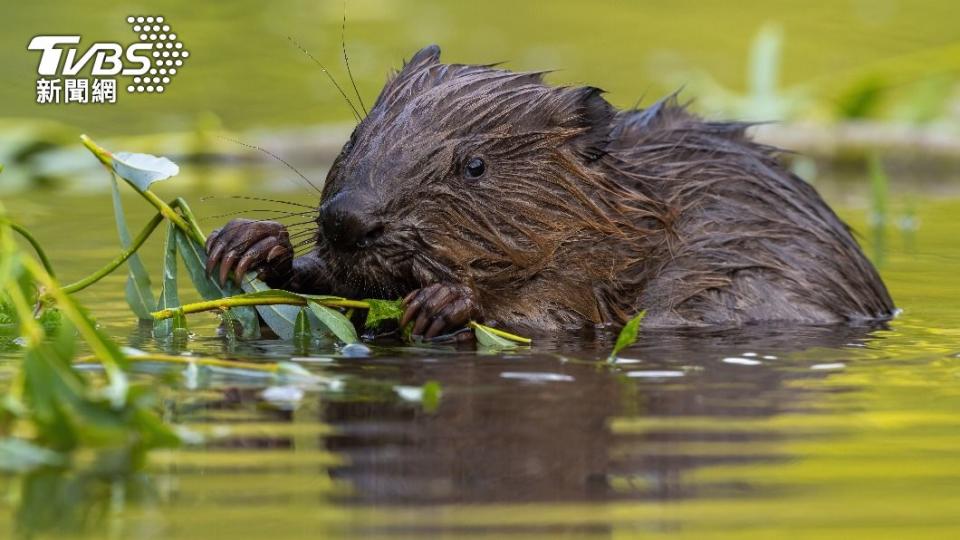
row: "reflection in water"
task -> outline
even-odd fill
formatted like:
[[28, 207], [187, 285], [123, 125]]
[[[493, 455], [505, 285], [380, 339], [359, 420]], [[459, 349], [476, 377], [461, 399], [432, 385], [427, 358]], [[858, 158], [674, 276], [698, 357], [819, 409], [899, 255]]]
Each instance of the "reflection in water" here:
[[[328, 363], [329, 373], [342, 375], [342, 386], [295, 411], [263, 408], [260, 385], [206, 377], [198, 390], [182, 393], [174, 403], [178, 417], [194, 426], [230, 425], [230, 436], [209, 441], [195, 458], [154, 455], [149, 472], [123, 473], [116, 457], [75, 471], [45, 469], [18, 478], [15, 529], [25, 538], [41, 533], [127, 531], [131, 525], [118, 518], [124, 509], [173, 507], [201, 503], [215, 507], [260, 506], [304, 500], [338, 504], [423, 506], [456, 503], [586, 503], [628, 499], [675, 500], [745, 495], [761, 489], [743, 482], [689, 482], [688, 472], [715, 465], [772, 462], [789, 458], [782, 444], [797, 434], [771, 429], [744, 429], [735, 420], [763, 419], [790, 412], [816, 410], [820, 389], [791, 382], [828, 376], [827, 370], [811, 370], [802, 363], [784, 364], [783, 355], [823, 347], [837, 356], [868, 341], [871, 329], [823, 328], [780, 330], [754, 328], [711, 333], [649, 331], [613, 365], [586, 359], [601, 358], [608, 338], [551, 342], [541, 338], [536, 352], [481, 356], [437, 348], [434, 355], [397, 356], [396, 350], [382, 349], [387, 355], [362, 361], [347, 358]], [[440, 381], [444, 392], [438, 408], [431, 412], [401, 398], [394, 388], [419, 386], [430, 380]], [[171, 522], [155, 512], [147, 528], [169, 529]], [[618, 421], [652, 420], [640, 429], [619, 430]], [[347, 527], [355, 532], [375, 530], [362, 523]], [[241, 476], [250, 479], [251, 485], [228, 486]], [[189, 488], [203, 486], [201, 498]]]
[[7, 494], [16, 500], [13, 530], [18, 538], [32, 538], [43, 535], [55, 537], [87, 531], [110, 531], [122, 526], [122, 514], [127, 504], [145, 506], [157, 503], [157, 492], [151, 476], [131, 467], [129, 455], [99, 455], [92, 464], [75, 469], [41, 468], [11, 480]]
[[[720, 452], [710, 455], [685, 453], [684, 448], [722, 443], [735, 450], [752, 442], [773, 442], [790, 434], [738, 430], [725, 433], [722, 422], [734, 417], [763, 418], [815, 406], [816, 391], [786, 386], [791, 379], [825, 376], [826, 371], [786, 370], [777, 361], [783, 354], [815, 347], [836, 348], [866, 340], [870, 330], [865, 328], [814, 328], [786, 331], [756, 329], [711, 334], [644, 333], [641, 346], [629, 350], [617, 366], [558, 359], [556, 355], [542, 354], [512, 358], [493, 357], [465, 363], [456, 360], [411, 364], [382, 372], [385, 381], [400, 377], [403, 384], [419, 384], [432, 378], [441, 381], [445, 392], [439, 409], [433, 414], [391, 402], [347, 399], [327, 403], [321, 419], [335, 428], [337, 434], [326, 438], [326, 448], [343, 456], [348, 464], [333, 470], [334, 476], [350, 482], [359, 501], [407, 504], [472, 502], [600, 500], [627, 497], [665, 499], [703, 495], [684, 483], [685, 470], [722, 463], [783, 459], [776, 449], [760, 453]], [[703, 431], [654, 428], [639, 434], [616, 434], [610, 426], [619, 417], [659, 418], [667, 428], [672, 417], [718, 418], [717, 426]], [[740, 492], [750, 486], [709, 486], [712, 495]]]

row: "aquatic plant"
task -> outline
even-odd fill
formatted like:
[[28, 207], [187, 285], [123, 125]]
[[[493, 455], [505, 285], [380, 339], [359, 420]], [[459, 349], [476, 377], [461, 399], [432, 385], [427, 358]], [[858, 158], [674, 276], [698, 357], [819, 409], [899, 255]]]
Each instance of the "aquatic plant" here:
[[621, 330], [613, 348], [608, 358], [608, 362], [614, 362], [621, 351], [636, 342], [642, 321], [646, 314], [645, 310], [641, 312], [629, 320], [625, 326]]
[[[118, 346], [100, 331], [88, 313], [61, 288], [43, 263], [21, 252], [12, 236], [22, 229], [13, 227], [0, 205], [0, 287], [6, 331], [19, 335], [18, 342], [24, 349], [23, 362], [13, 379], [0, 407], [0, 468], [23, 469], [44, 465], [66, 464], [68, 453], [79, 447], [120, 451], [131, 462], [137, 462], [147, 449], [180, 444], [180, 436], [153, 412], [156, 396], [152, 387], [131, 383], [126, 373], [127, 359]], [[95, 384], [76, 370], [73, 364], [79, 339], [83, 340], [104, 371], [104, 384]], [[40, 290], [45, 301], [34, 304]]]

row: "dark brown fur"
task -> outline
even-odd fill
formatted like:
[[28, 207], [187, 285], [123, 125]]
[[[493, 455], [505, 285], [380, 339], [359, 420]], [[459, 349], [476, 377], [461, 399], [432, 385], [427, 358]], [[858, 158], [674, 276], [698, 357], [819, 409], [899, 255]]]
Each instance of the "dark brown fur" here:
[[[782, 167], [775, 149], [750, 141], [746, 124], [707, 122], [689, 113], [671, 97], [643, 110], [615, 110], [594, 87], [548, 87], [538, 73], [516, 73], [487, 66], [441, 64], [437, 47], [427, 47], [390, 79], [367, 117], [359, 125], [328, 175], [321, 202], [349, 199], [352, 213], [382, 225], [382, 233], [365, 249], [338, 249], [320, 234], [313, 252], [297, 259], [282, 285], [303, 291], [330, 292], [353, 297], [397, 297], [434, 283], [462, 284], [480, 316], [500, 324], [556, 329], [603, 323], [621, 323], [640, 310], [647, 310], [646, 325], [707, 325], [781, 321], [804, 324], [840, 323], [889, 318], [895, 309], [883, 283], [845, 226], [809, 185]], [[464, 177], [463, 166], [475, 156], [486, 162], [485, 176], [474, 180]]]

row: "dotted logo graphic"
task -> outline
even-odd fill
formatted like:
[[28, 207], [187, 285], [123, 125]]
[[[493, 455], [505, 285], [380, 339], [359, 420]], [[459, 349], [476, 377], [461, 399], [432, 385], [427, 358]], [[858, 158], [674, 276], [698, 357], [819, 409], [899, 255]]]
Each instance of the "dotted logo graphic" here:
[[129, 16], [126, 20], [132, 27], [132, 31], [138, 35], [140, 43], [153, 45], [150, 55], [150, 65], [148, 71], [142, 75], [133, 77], [132, 82], [126, 88], [129, 93], [162, 93], [185, 63], [190, 54], [171, 27], [162, 16]]
[[44, 34], [33, 36], [27, 46], [27, 50], [41, 53], [37, 67], [36, 103], [40, 105], [60, 104], [79, 105], [116, 103], [121, 87], [126, 86], [127, 93], [163, 93], [191, 55], [163, 16], [133, 16], [125, 18], [139, 40], [129, 44], [106, 41], [85, 42], [80, 35]]

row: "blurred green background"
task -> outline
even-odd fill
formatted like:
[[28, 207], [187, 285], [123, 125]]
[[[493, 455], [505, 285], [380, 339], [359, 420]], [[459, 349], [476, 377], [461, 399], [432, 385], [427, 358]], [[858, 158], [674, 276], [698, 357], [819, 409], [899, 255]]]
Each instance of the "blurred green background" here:
[[[734, 103], [764, 84], [751, 71], [751, 51], [758, 31], [766, 25], [782, 34], [782, 56], [762, 77], [780, 74], [776, 91], [791, 102], [769, 107], [759, 100], [751, 104], [768, 119], [834, 119], [846, 115], [896, 120], [959, 117], [960, 21], [952, 0], [909, 2], [897, 0], [674, 2], [493, 1], [483, 2], [348, 0], [346, 40], [357, 85], [368, 103], [375, 97], [388, 71], [425, 44], [441, 44], [444, 61], [474, 63], [505, 61], [511, 69], [556, 69], [550, 80], [557, 83], [589, 83], [608, 90], [611, 102], [630, 107], [643, 97], [647, 102], [684, 85], [703, 112], [712, 115], [750, 115], [750, 104]], [[350, 112], [321, 72], [287, 37], [297, 40], [345, 83], [340, 41], [344, 4], [341, 0], [305, 0], [204, 2], [176, 0], [145, 3], [92, 0], [72, 3], [42, 0], [18, 3], [0, 17], [1, 117], [52, 119], [98, 134], [159, 132], [192, 129], [200, 114], [213, 113], [230, 130], [350, 121]], [[131, 14], [163, 14], [193, 55], [163, 96], [121, 93], [117, 105], [35, 105], [37, 53], [25, 48], [35, 34], [80, 34], [84, 41], [127, 41], [133, 36], [124, 18]], [[924, 112], [909, 110], [918, 100], [927, 102]]]
[[[426, 44], [440, 43], [445, 62], [482, 63], [501, 62], [515, 70], [555, 70], [548, 79], [555, 84], [591, 84], [608, 90], [608, 99], [620, 107], [643, 106], [679, 88], [695, 110], [711, 118], [776, 121], [757, 129], [758, 139], [799, 152], [792, 165], [807, 181], [852, 176], [867, 179], [867, 161], [881, 155], [895, 186], [955, 191], [960, 161], [960, 23], [954, 1], [847, 0], [835, 2], [662, 2], [494, 1], [475, 3], [428, 0], [306, 0], [203, 2], [179, 0], [142, 3], [93, 0], [80, 3], [42, 0], [17, 5], [0, 17], [0, 162], [8, 168], [0, 178], [0, 194], [52, 186], [63, 189], [100, 189], [106, 185], [76, 141], [85, 132], [113, 148], [167, 155], [184, 164], [243, 165], [200, 171], [186, 169], [178, 185], [239, 191], [252, 185], [270, 190], [291, 188], [275, 177], [290, 174], [262, 155], [228, 139], [265, 147], [285, 158], [318, 182], [353, 124], [349, 107], [322, 71], [294, 42], [301, 44], [350, 91], [341, 48], [342, 31], [359, 93], [371, 104], [389, 72]], [[27, 42], [36, 34], [80, 34], [84, 45], [99, 41], [133, 42], [127, 15], [164, 15], [192, 55], [162, 95], [120, 93], [112, 105], [36, 104], [38, 51], [27, 51]], [[866, 181], [854, 189], [865, 193]]]

